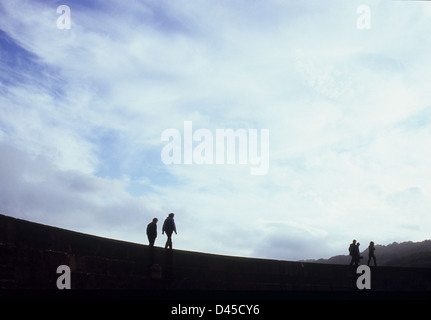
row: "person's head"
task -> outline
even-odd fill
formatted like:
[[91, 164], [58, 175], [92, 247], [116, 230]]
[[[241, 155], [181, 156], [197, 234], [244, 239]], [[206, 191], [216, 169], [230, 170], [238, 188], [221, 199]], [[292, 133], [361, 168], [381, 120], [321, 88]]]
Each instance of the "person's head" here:
[[174, 218], [172, 217], [174, 217], [174, 213], [170, 213], [169, 216], [170, 217]]
[[374, 242], [372, 240], [370, 243], [370, 246], [374, 246]]
[[356, 242], [356, 240], [352, 240], [354, 241], [351, 243], [355, 244]]
[[153, 222], [157, 223], [158, 221], [158, 219], [157, 218], [153, 218]]
[[360, 243], [358, 241], [357, 246], [360, 246]]

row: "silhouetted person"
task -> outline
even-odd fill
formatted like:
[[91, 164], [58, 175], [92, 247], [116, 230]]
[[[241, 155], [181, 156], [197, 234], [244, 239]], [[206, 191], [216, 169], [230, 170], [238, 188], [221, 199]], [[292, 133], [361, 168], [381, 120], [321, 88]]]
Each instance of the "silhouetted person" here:
[[359, 258], [358, 259], [359, 255], [358, 248], [356, 244], [356, 240], [353, 240], [349, 247], [349, 255], [351, 256], [351, 260], [349, 265], [352, 266], [354, 263], [357, 267], [357, 265]]
[[369, 257], [367, 265], [369, 266], [370, 264], [371, 259], [373, 259], [375, 267], [376, 266], [377, 266], [376, 262], [376, 258], [374, 254], [375, 249], [374, 244], [373, 240], [372, 242], [371, 240], [369, 247], [368, 246], [369, 252], [368, 251]]
[[157, 218], [153, 218], [152, 222], [147, 225], [147, 227], [146, 231], [149, 242], [149, 246], [152, 247], [154, 246], [155, 240], [157, 236], [157, 224], [158, 220]]
[[359, 249], [360, 243], [358, 242], [356, 246], [356, 252], [355, 259], [356, 257], [355, 266], [361, 265], [360, 264], [360, 259], [364, 258], [360, 255], [360, 247]]
[[174, 213], [170, 213], [168, 217], [165, 219], [162, 230], [162, 234], [164, 234], [166, 231], [167, 238], [166, 245], [165, 243], [165, 248], [173, 249], [172, 248], [172, 234], [174, 231], [176, 235], [177, 233], [174, 218]]

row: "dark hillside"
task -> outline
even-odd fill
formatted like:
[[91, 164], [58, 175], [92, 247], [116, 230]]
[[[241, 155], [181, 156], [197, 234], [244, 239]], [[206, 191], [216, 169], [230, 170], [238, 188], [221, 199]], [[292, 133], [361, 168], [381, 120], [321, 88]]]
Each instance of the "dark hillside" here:
[[[375, 253], [378, 266], [405, 267], [431, 268], [431, 240], [425, 240], [421, 242], [411, 242], [411, 241], [399, 243], [394, 242], [394, 243], [387, 245], [376, 245]], [[350, 256], [346, 255], [337, 255], [328, 259], [308, 260], [306, 262], [312, 262], [330, 264], [340, 264], [344, 265], [350, 263]], [[367, 264], [368, 258], [368, 247], [360, 253], [363, 257], [360, 264]], [[372, 260], [370, 265], [373, 265]]]

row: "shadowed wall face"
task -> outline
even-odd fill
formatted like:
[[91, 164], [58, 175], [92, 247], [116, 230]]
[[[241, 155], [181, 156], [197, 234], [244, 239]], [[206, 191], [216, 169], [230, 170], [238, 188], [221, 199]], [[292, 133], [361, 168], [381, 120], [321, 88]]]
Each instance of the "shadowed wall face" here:
[[[330, 265], [224, 256], [176, 250], [168, 250], [156, 247], [152, 249], [148, 246], [98, 237], [43, 225], [0, 215], [0, 289], [57, 289], [59, 278], [66, 276], [64, 272], [57, 273], [58, 266], [67, 266], [70, 271], [70, 285], [72, 289], [129, 289], [152, 290], [228, 290], [313, 291], [350, 291], [358, 290], [356, 282], [359, 275], [351, 267], [343, 265]], [[382, 291], [392, 290], [403, 291], [431, 291], [431, 269], [383, 267], [371, 268], [371, 290]]]

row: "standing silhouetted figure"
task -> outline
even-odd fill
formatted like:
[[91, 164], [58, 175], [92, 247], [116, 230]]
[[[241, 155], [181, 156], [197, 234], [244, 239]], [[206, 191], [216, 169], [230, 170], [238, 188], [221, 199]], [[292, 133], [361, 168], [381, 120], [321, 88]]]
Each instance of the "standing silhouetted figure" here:
[[162, 230], [162, 234], [164, 234], [166, 231], [167, 238], [166, 245], [165, 243], [165, 248], [173, 249], [172, 248], [172, 234], [174, 231], [176, 235], [177, 233], [174, 218], [174, 213], [170, 213], [166, 219], [165, 219]]
[[354, 264], [356, 267], [359, 263], [359, 250], [357, 245], [356, 244], [356, 240], [353, 240], [349, 247], [349, 255], [351, 256], [351, 260], [349, 265], [351, 266]]
[[360, 255], [360, 247], [359, 249], [360, 244], [359, 241], [356, 245], [356, 252], [355, 257], [356, 261], [355, 262], [355, 266], [361, 265], [360, 264], [360, 259], [364, 258]]
[[149, 246], [152, 247], [154, 246], [155, 240], [157, 236], [157, 224], [158, 220], [157, 218], [153, 218], [152, 222], [147, 225], [147, 227], [146, 231], [149, 242]]
[[373, 240], [372, 242], [371, 240], [369, 247], [368, 246], [369, 252], [368, 251], [369, 257], [367, 265], [369, 266], [370, 264], [371, 259], [373, 259], [375, 267], [376, 266], [377, 266], [376, 262], [376, 258], [374, 254], [375, 249], [374, 244]]

